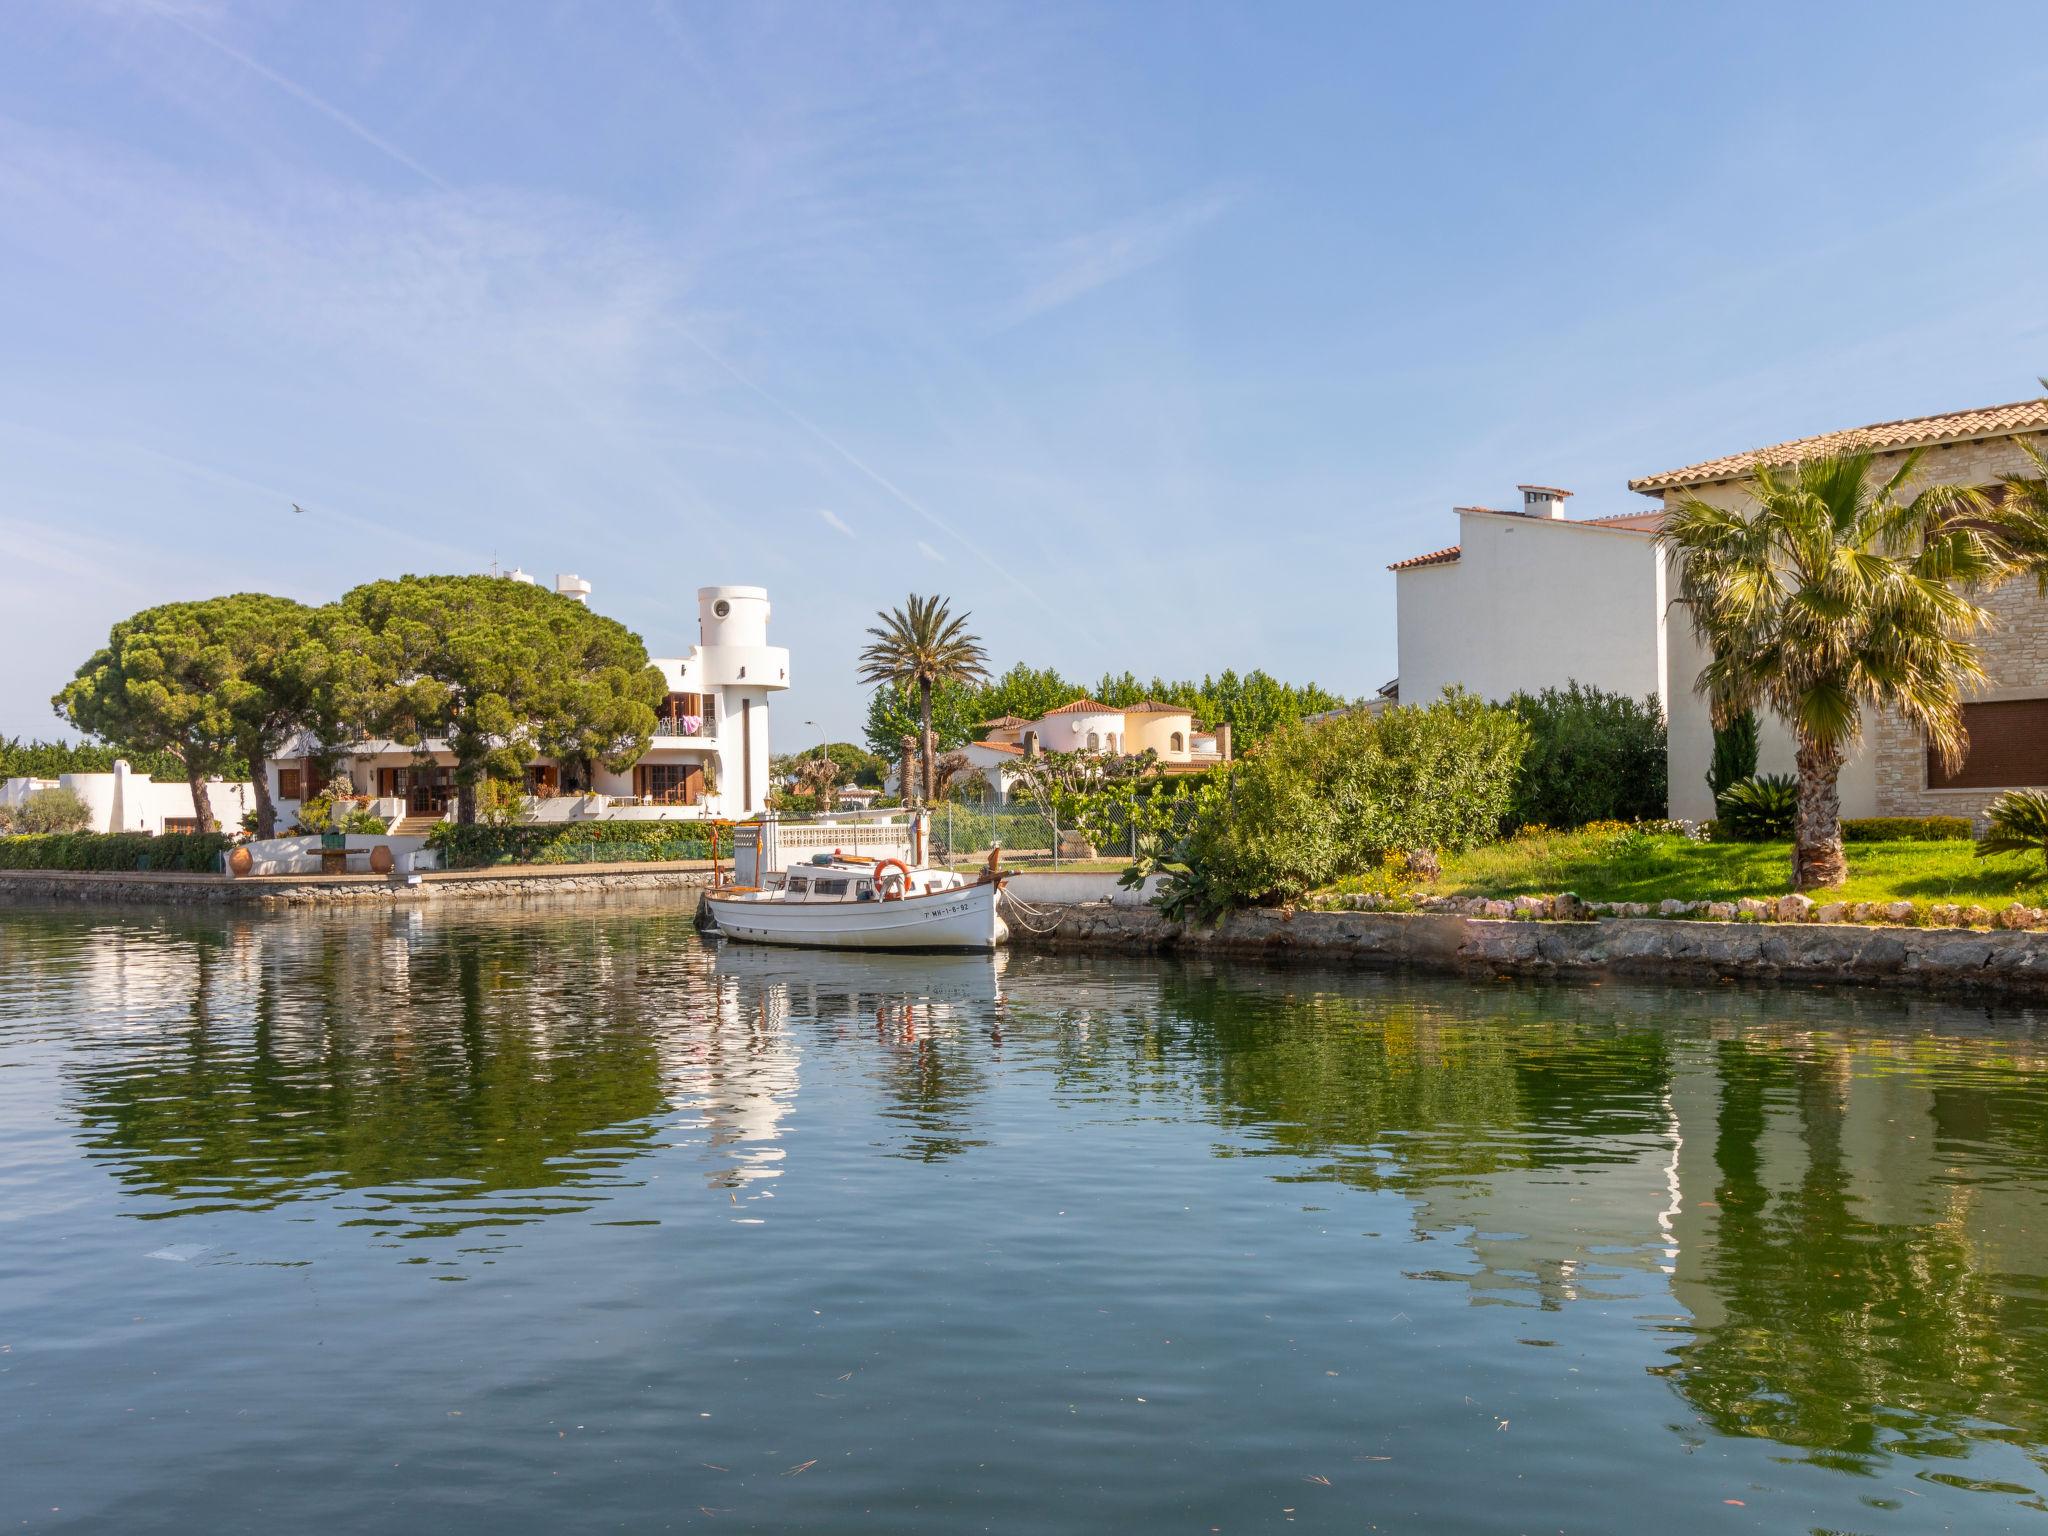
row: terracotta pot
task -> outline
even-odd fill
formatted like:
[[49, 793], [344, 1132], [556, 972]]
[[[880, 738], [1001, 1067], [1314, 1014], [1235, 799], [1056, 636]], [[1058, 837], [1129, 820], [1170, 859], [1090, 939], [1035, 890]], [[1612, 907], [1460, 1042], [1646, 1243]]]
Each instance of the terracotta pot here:
[[379, 874], [387, 874], [393, 870], [394, 860], [391, 848], [387, 845], [381, 844], [372, 848], [369, 857], [369, 865], [371, 872]]
[[253, 857], [247, 846], [236, 846], [228, 855], [228, 867], [231, 874], [236, 877], [248, 876], [253, 866]]

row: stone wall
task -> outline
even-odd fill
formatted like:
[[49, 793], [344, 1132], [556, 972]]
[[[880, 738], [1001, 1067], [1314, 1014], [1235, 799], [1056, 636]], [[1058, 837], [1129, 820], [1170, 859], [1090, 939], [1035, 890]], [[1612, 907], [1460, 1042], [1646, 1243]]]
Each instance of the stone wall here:
[[1588, 979], [1610, 976], [1662, 980], [1723, 980], [1845, 983], [2048, 998], [2048, 933], [1842, 925], [1706, 922], [1651, 919], [1609, 919], [1589, 922], [1492, 920], [1450, 915], [1258, 910], [1233, 914], [1218, 928], [1172, 923], [1150, 908], [1092, 904], [1067, 908], [1040, 932], [1014, 932], [1012, 943], [1041, 949], [1140, 952], [1170, 950], [1306, 958], [1380, 969], [1413, 968], [1484, 978], [1503, 976]]
[[543, 868], [426, 874], [414, 881], [369, 877], [245, 878], [199, 875], [0, 870], [0, 905], [63, 902], [229, 906], [268, 910], [312, 906], [390, 906], [468, 900], [591, 898], [614, 892], [696, 888], [709, 884], [708, 869], [666, 867], [599, 871], [568, 866], [557, 872]]

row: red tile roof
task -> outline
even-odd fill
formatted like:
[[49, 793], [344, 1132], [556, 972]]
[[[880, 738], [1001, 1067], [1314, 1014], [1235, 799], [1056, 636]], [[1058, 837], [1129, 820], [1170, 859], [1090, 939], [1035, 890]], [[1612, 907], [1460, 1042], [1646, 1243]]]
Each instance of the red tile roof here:
[[1744, 478], [1760, 466], [1790, 464], [1834, 453], [1890, 451], [2036, 432], [2048, 432], [2048, 397], [2002, 405], [1882, 423], [1797, 439], [1631, 480], [1630, 489], [1647, 494]]
[[1112, 707], [1085, 697], [1046, 712], [1045, 718], [1066, 714], [1087, 713], [1116, 714], [1122, 712]]
[[1589, 524], [1652, 532], [1661, 530], [1666, 515], [1661, 509], [1646, 512], [1615, 514], [1600, 517], [1574, 520], [1581, 525]]
[[977, 728], [1003, 728], [1027, 725], [1033, 722], [1027, 719], [1013, 715], [1006, 714], [1000, 717], [978, 723]]
[[987, 741], [974, 741], [966, 744], [967, 747], [991, 750], [1003, 753], [1021, 755], [1025, 749], [1020, 745], [1010, 743]]
[[1454, 563], [1460, 558], [1461, 546], [1453, 545], [1429, 553], [1390, 564], [1387, 568], [1393, 572], [1435, 565]]
[[1124, 714], [1185, 714], [1192, 715], [1193, 711], [1183, 706], [1148, 699], [1125, 709]]

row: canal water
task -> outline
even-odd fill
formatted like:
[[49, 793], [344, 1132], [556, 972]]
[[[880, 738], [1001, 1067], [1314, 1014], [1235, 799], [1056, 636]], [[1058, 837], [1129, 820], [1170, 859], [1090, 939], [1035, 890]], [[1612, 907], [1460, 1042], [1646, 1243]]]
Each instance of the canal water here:
[[264, 917], [0, 911], [0, 1529], [111, 1532], [1504, 1532], [2042, 1530], [2048, 1472], [2048, 1019], [2033, 1013], [1824, 991], [1536, 986], [1134, 959], [850, 958], [708, 948], [672, 897], [593, 906]]

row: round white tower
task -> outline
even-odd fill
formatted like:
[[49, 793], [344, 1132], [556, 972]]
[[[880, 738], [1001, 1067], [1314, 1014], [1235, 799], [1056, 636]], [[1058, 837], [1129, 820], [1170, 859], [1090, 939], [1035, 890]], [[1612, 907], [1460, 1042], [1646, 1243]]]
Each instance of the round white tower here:
[[698, 589], [701, 644], [707, 647], [763, 647], [767, 645], [767, 628], [771, 610], [766, 588], [754, 586], [709, 586]]

